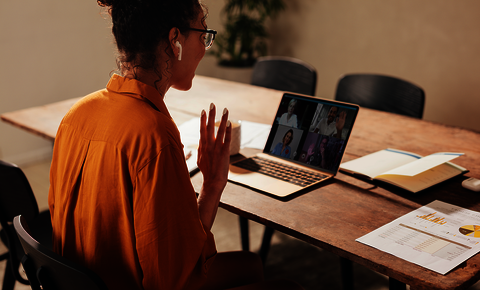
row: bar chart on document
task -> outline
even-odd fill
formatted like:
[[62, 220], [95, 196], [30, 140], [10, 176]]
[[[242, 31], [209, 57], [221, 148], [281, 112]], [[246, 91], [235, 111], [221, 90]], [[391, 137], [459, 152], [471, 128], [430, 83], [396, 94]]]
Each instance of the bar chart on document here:
[[480, 251], [480, 213], [459, 207], [439, 201], [435, 201], [427, 205], [409, 213], [378, 229], [356, 240], [366, 244], [437, 272], [445, 274], [459, 264]]

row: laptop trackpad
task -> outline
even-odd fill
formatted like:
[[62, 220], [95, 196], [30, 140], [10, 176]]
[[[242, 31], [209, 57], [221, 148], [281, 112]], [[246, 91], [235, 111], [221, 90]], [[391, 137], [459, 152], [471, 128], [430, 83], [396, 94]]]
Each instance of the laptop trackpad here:
[[303, 187], [287, 182], [265, 175], [247, 170], [231, 165], [230, 168], [228, 179], [232, 181], [240, 183], [248, 186], [254, 188], [264, 191], [277, 196], [283, 197], [300, 190], [304, 188]]

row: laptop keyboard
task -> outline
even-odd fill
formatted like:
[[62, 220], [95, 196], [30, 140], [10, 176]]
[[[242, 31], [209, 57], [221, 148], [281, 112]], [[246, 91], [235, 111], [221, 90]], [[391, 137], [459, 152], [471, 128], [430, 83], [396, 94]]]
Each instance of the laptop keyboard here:
[[233, 165], [244, 169], [256, 172], [276, 178], [297, 185], [304, 187], [319, 181], [329, 176], [320, 173], [316, 173], [305, 170], [292, 166], [287, 165], [282, 163], [273, 161], [268, 159], [256, 156], [254, 157], [248, 158], [234, 164]]

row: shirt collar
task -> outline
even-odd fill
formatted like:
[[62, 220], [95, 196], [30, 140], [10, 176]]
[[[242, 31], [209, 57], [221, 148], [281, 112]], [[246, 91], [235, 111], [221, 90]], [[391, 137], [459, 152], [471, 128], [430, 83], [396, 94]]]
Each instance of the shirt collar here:
[[167, 108], [163, 100], [163, 97], [155, 88], [145, 84], [135, 79], [127, 78], [121, 76], [117, 74], [113, 74], [108, 83], [106, 87], [108, 91], [111, 91], [123, 94], [131, 94], [138, 95], [146, 99], [151, 103], [161, 112], [171, 118]]

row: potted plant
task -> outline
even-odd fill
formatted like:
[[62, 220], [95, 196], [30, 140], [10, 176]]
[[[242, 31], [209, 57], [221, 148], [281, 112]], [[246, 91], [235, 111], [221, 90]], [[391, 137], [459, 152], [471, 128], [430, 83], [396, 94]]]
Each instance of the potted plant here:
[[226, 4], [222, 11], [222, 15], [224, 24], [224, 30], [217, 37], [213, 53], [217, 57], [219, 66], [236, 67], [251, 67], [255, 62], [257, 57], [265, 55], [267, 51], [266, 40], [268, 34], [264, 24], [266, 20], [273, 17], [285, 8], [283, 0], [226, 0]]

